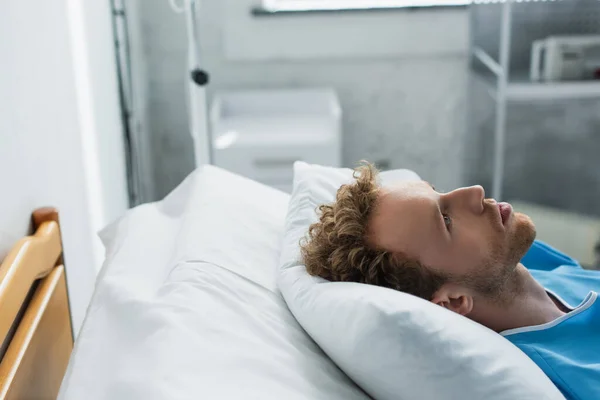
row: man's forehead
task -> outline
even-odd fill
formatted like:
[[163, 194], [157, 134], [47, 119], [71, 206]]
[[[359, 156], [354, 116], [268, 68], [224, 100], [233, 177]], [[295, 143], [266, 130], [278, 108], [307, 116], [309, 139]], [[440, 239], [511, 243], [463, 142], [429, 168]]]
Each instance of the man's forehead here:
[[425, 195], [431, 189], [432, 185], [425, 181], [401, 181], [382, 186], [379, 191], [379, 201], [388, 201], [399, 198], [412, 198]]
[[415, 257], [422, 251], [421, 247], [426, 243], [426, 238], [432, 235], [431, 212], [435, 210], [433, 200], [428, 194], [431, 190], [426, 182], [402, 182], [381, 188], [377, 207], [370, 224], [371, 241], [376, 245], [390, 251], [399, 252]]

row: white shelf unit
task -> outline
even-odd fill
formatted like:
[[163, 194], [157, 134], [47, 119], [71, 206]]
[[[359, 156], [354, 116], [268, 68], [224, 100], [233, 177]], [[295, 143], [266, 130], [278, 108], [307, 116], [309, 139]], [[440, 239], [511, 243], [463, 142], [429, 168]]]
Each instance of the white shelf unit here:
[[[472, 68], [472, 72], [488, 84], [489, 88], [488, 92], [495, 100], [494, 148], [492, 178], [492, 196], [500, 201], [502, 197], [502, 187], [504, 179], [507, 108], [507, 102], [528, 102], [554, 100], [600, 98], [600, 81], [533, 82], [529, 80], [528, 74], [511, 72], [511, 42], [513, 26], [513, 10], [530, 2], [526, 0], [496, 0], [491, 2], [474, 3], [470, 6], [472, 10], [476, 7], [495, 6], [499, 8], [500, 19], [498, 37], [499, 41], [498, 52], [498, 57], [493, 57], [490, 52], [475, 44], [472, 37], [471, 53], [472, 59], [471, 65], [478, 64], [484, 69]], [[590, 18], [596, 18], [600, 9], [600, 0], [577, 0], [581, 3], [585, 2], [595, 8], [587, 17], [589, 23]], [[542, 1], [533, 0], [537, 3], [546, 3], [545, 7], [551, 11], [554, 6], [576, 0], [558, 0]], [[539, 16], [538, 23], [545, 18], [563, 18], [562, 9]], [[573, 16], [564, 17], [563, 25], [581, 20], [581, 16]]]
[[[524, 75], [513, 74], [507, 83], [505, 95], [507, 101], [522, 102], [541, 100], [558, 100], [577, 99], [600, 98], [600, 81], [575, 81], [553, 82], [532, 82]], [[485, 74], [475, 72], [488, 86], [490, 95], [496, 99], [496, 93], [497, 75]], [[479, 58], [477, 57], [474, 52], [474, 57]]]

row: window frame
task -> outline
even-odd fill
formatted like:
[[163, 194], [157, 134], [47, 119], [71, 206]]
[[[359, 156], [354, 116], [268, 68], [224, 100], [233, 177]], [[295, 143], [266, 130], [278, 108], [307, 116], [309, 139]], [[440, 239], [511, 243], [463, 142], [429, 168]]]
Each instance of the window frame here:
[[442, 7], [464, 7], [470, 5], [472, 0], [262, 0], [260, 5], [253, 8], [252, 13], [256, 15], [264, 15], [302, 13], [345, 12], [386, 11], [400, 9]]

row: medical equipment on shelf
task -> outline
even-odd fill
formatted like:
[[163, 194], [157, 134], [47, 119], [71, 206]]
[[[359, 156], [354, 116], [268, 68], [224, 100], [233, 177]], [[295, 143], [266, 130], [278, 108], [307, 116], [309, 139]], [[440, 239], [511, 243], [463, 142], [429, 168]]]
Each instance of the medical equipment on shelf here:
[[214, 164], [218, 166], [289, 193], [292, 189], [293, 175], [293, 164], [296, 160], [333, 166], [341, 166], [341, 110], [337, 96], [332, 89], [287, 89], [285, 90], [264, 90], [229, 92], [217, 94], [211, 107], [210, 118], [211, 129], [214, 138], [213, 147]]
[[199, 50], [197, 14], [199, 5], [195, 0], [183, 0], [181, 5], [174, 0], [169, 0], [170, 7], [177, 13], [186, 13], [186, 27], [188, 42], [188, 100], [190, 131], [193, 140], [195, 161], [196, 166], [212, 163], [212, 153], [211, 138], [207, 123], [207, 115], [206, 86], [209, 81], [209, 76], [207, 72], [201, 68], [201, 58]]
[[595, 79], [600, 78], [600, 35], [573, 35], [571, 36], [551, 36], [545, 39], [533, 41], [531, 52], [530, 79], [534, 81], [553, 81]]

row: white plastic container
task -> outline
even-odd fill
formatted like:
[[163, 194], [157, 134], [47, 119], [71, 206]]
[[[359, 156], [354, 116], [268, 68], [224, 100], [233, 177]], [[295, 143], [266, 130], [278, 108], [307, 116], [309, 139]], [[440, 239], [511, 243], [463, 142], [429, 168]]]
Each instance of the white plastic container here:
[[213, 161], [215, 165], [287, 192], [292, 192], [293, 164], [296, 160], [333, 166], [341, 166], [341, 111], [338, 99], [334, 91], [330, 89], [290, 89], [288, 90], [270, 90], [227, 92], [216, 95], [211, 108], [210, 121], [213, 140]]

